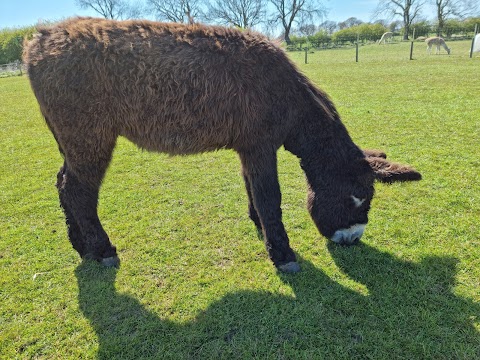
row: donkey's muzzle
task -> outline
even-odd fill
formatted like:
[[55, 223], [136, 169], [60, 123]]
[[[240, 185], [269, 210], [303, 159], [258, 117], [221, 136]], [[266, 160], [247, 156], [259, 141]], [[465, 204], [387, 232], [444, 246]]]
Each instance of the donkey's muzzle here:
[[331, 238], [332, 241], [340, 245], [344, 245], [348, 246], [357, 244], [362, 236], [366, 226], [366, 224], [355, 224], [348, 228], [344, 229], [337, 230]]

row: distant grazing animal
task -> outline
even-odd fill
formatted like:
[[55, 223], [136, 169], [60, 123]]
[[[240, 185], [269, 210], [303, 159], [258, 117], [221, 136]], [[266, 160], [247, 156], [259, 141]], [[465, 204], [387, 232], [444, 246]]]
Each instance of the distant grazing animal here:
[[338, 243], [348, 245], [358, 242], [368, 221], [367, 215], [374, 192], [373, 182], [376, 176], [385, 181], [418, 179], [421, 175], [411, 168], [393, 165], [380, 157], [365, 155], [352, 141], [334, 106], [327, 96], [300, 73], [282, 50], [257, 33], [220, 27], [139, 21], [117, 21], [87, 18], [74, 18], [52, 26], [39, 28], [39, 34], [25, 46], [24, 56], [32, 88], [47, 124], [54, 136], [65, 161], [58, 174], [57, 180], [60, 202], [65, 214], [70, 242], [82, 258], [94, 259], [108, 266], [118, 266], [117, 254], [99, 220], [97, 210], [99, 188], [110, 161], [118, 136], [125, 137], [144, 149], [172, 154], [191, 154], [225, 148], [234, 150], [239, 154], [249, 202], [250, 217], [262, 231], [269, 256], [278, 269], [285, 272], [296, 272], [300, 270], [282, 222], [281, 197], [277, 174], [277, 150], [282, 146], [299, 158], [308, 182], [308, 209], [320, 233]]
[[474, 52], [480, 52], [480, 34], [477, 34], [474, 39], [473, 53]]
[[391, 41], [393, 38], [393, 33], [391, 32], [386, 32], [382, 35], [381, 39], [380, 39], [378, 44], [381, 44], [383, 41], [383, 44], [386, 44], [386, 41], [389, 40]]
[[448, 46], [447, 46], [444, 39], [440, 37], [430, 37], [426, 39], [425, 40], [425, 41], [427, 45], [427, 50], [429, 54], [431, 54], [432, 46], [436, 46], [436, 54], [440, 54], [440, 47], [442, 47], [446, 50], [449, 55], [451, 50]]

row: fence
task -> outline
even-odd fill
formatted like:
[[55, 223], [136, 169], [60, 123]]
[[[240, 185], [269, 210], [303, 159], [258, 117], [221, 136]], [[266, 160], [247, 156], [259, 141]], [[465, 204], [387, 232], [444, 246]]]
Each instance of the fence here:
[[25, 65], [23, 64], [19, 61], [15, 61], [15, 62], [7, 64], [4, 64], [0, 65], [0, 77], [4, 77], [21, 75], [25, 73], [26, 71]]
[[[330, 35], [320, 32], [310, 36], [297, 36], [293, 35], [290, 37], [291, 43], [287, 47], [287, 51], [304, 51], [305, 48], [326, 49], [355, 46], [356, 43], [367, 44], [377, 42], [381, 37], [384, 32], [388, 31], [386, 28], [381, 31], [371, 32], [360, 31], [359, 26], [355, 27], [344, 29]], [[477, 32], [477, 24], [472, 24], [471, 26], [462, 28], [445, 26], [442, 31], [442, 36], [448, 41], [471, 39]], [[411, 28], [408, 35], [409, 41], [418, 40], [423, 41], [426, 37], [438, 36], [439, 29], [430, 25], [415, 24]], [[393, 36], [399, 41], [403, 41], [404, 35], [403, 31], [394, 31]]]

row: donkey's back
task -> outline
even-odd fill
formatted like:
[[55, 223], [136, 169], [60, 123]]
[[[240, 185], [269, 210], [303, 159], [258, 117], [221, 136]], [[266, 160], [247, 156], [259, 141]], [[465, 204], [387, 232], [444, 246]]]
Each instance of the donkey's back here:
[[[184, 154], [221, 148], [239, 148], [250, 144], [254, 138], [273, 140], [280, 146], [284, 131], [278, 134], [278, 129], [288, 129], [295, 116], [291, 111], [302, 107], [291, 105], [303, 98], [298, 96], [298, 73], [282, 51], [259, 34], [212, 26], [170, 24], [145, 21], [116, 22], [100, 19], [80, 18], [67, 21], [57, 26], [40, 29], [40, 33], [26, 48], [25, 57], [32, 87], [48, 122], [61, 141], [69, 131], [76, 133], [83, 128], [98, 132], [107, 132], [125, 136], [145, 149]], [[272, 116], [272, 109], [283, 116]], [[282, 123], [272, 123], [273, 117], [277, 121]]]

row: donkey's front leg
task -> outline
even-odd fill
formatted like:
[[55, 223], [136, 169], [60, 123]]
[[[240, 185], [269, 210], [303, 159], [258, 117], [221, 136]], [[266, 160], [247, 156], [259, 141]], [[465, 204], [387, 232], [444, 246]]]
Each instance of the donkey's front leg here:
[[282, 222], [281, 199], [280, 187], [278, 181], [276, 151], [262, 149], [261, 151], [249, 152], [243, 152], [239, 153], [242, 164], [242, 171], [246, 182], [247, 190], [253, 201], [253, 204], [258, 215], [262, 229], [267, 250], [271, 259], [277, 268], [281, 271], [291, 273], [297, 272], [301, 269], [296, 261], [295, 255], [289, 244], [289, 240]]

